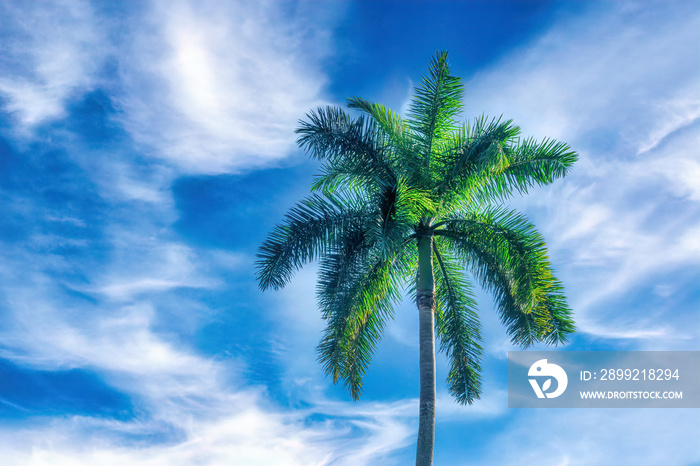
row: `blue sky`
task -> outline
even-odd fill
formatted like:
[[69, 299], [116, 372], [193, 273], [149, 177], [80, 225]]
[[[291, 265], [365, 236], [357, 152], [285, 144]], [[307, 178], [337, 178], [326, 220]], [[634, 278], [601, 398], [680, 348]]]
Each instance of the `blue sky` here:
[[[342, 105], [347, 97], [359, 95], [402, 111], [435, 50], [449, 49], [453, 73], [466, 82], [465, 120], [484, 114], [513, 118], [526, 135], [566, 140], [581, 156], [570, 176], [513, 201], [547, 237], [552, 262], [567, 291], [579, 331], [563, 350], [700, 350], [700, 38], [700, 7], [697, 1], [558, 2], [554, 1], [374, 2], [90, 2], [0, 2], [0, 452], [5, 465], [188, 465], [192, 464], [289, 465], [409, 465], [414, 458], [418, 386], [417, 313], [409, 301], [400, 307], [375, 355], [360, 403], [324, 377], [314, 355], [323, 324], [314, 303], [315, 266], [306, 267], [284, 291], [260, 293], [252, 275], [256, 247], [293, 202], [307, 193], [316, 165], [295, 147], [293, 130], [306, 112], [320, 105]], [[693, 409], [508, 410], [505, 356], [513, 347], [494, 313], [490, 296], [479, 293], [485, 343], [485, 395], [470, 408], [454, 404], [445, 389], [446, 362], [439, 357], [436, 465], [589, 465], [593, 464], [700, 465], [700, 418]]]

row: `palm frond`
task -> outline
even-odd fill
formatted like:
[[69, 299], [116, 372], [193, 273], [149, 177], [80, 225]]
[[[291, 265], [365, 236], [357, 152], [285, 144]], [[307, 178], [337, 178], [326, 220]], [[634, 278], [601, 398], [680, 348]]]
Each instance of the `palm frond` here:
[[383, 167], [363, 161], [360, 157], [346, 157], [336, 160], [332, 163], [326, 163], [322, 164], [311, 185], [311, 191], [332, 195], [340, 191], [370, 192], [390, 188], [395, 185], [395, 180]]
[[442, 153], [439, 159], [440, 165], [438, 169], [441, 174], [438, 194], [450, 203], [455, 199], [468, 203], [473, 200], [474, 194], [483, 190], [485, 185], [492, 180], [494, 176], [503, 172], [510, 164], [509, 154], [520, 133], [520, 128], [514, 125], [512, 120], [488, 119], [483, 115], [472, 123], [464, 125], [459, 131], [455, 131], [449, 146]]
[[525, 217], [515, 212], [497, 208], [491, 208], [464, 213], [461, 218], [453, 217], [445, 222], [444, 230], [437, 230], [436, 234], [445, 238], [450, 247], [466, 264], [483, 286], [494, 294], [501, 318], [514, 344], [528, 346], [539, 341], [554, 343], [565, 342], [568, 334], [574, 331], [572, 316], [562, 292], [562, 285], [554, 276], [548, 259], [546, 246], [542, 237]]
[[524, 195], [532, 186], [548, 184], [567, 174], [578, 156], [569, 146], [564, 143], [549, 139], [538, 142], [532, 138], [528, 138], [523, 141], [519, 139], [520, 128], [512, 124], [512, 120], [493, 119], [489, 122], [483, 115], [471, 126], [467, 126], [455, 135], [451, 147], [444, 151], [441, 159], [443, 176], [438, 192], [450, 200], [459, 199], [463, 203], [501, 201], [512, 195], [516, 191]]
[[362, 117], [354, 119], [340, 108], [334, 107], [318, 108], [307, 115], [308, 121], [301, 121], [296, 133], [300, 135], [296, 143], [313, 157], [325, 162], [322, 173], [315, 182], [311, 189], [333, 192], [339, 185], [368, 182], [383, 185], [395, 184], [396, 176], [378, 140], [376, 124]]
[[373, 352], [381, 337], [386, 320], [393, 317], [393, 307], [400, 297], [400, 281], [402, 274], [400, 253], [388, 260], [384, 260], [376, 254], [362, 231], [356, 230], [349, 233], [344, 243], [321, 260], [317, 292], [319, 305], [327, 325], [317, 351], [324, 370], [336, 384], [341, 379], [349, 389], [353, 399], [357, 400], [361, 394], [363, 378], [370, 363]]
[[424, 167], [429, 170], [434, 149], [435, 142], [444, 138], [456, 127], [454, 117], [461, 112], [462, 107], [463, 87], [461, 79], [450, 74], [450, 68], [447, 61], [447, 51], [437, 52], [430, 62], [428, 75], [423, 77], [421, 84], [415, 89], [415, 93], [408, 110], [408, 124], [413, 129], [416, 140], [416, 154], [420, 157]]
[[294, 206], [286, 215], [283, 223], [276, 226], [259, 248], [256, 263], [256, 277], [262, 290], [269, 288], [280, 289], [288, 283], [295, 271], [306, 263], [324, 255], [327, 250], [332, 247], [338, 237], [342, 237], [347, 229], [357, 223], [365, 222], [370, 213], [363, 209], [360, 203], [338, 197], [313, 195]]
[[412, 152], [411, 141], [408, 126], [402, 117], [383, 105], [371, 102], [357, 96], [347, 99], [349, 108], [358, 109], [373, 120], [383, 137], [379, 139], [382, 145], [391, 148], [397, 160], [401, 160], [401, 156]]
[[470, 404], [481, 395], [480, 361], [483, 353], [481, 346], [481, 326], [478, 319], [476, 303], [469, 282], [465, 280], [459, 267], [448, 254], [439, 252], [443, 249], [442, 238], [436, 238], [434, 252], [437, 264], [435, 280], [436, 286], [436, 323], [437, 333], [441, 343], [441, 350], [445, 352], [450, 362], [450, 368], [447, 379], [450, 392], [460, 404]]
[[543, 185], [548, 184], [566, 175], [578, 158], [577, 153], [571, 149], [569, 145], [552, 139], [545, 139], [539, 142], [532, 138], [527, 139], [509, 148], [509, 160], [507, 166], [492, 177], [492, 181], [489, 185], [499, 192], [516, 190], [521, 193], [526, 193], [529, 188], [535, 185]]

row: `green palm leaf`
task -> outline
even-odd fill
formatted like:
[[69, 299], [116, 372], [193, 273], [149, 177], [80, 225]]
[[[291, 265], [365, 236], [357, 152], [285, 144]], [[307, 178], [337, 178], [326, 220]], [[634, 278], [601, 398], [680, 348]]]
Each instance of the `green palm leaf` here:
[[438, 265], [436, 276], [436, 329], [441, 342], [441, 348], [446, 354], [450, 362], [450, 369], [447, 379], [450, 392], [461, 404], [470, 404], [481, 396], [481, 388], [480, 362], [483, 351], [480, 345], [481, 339], [481, 326], [478, 319], [476, 302], [470, 284], [464, 277], [455, 260], [439, 250], [444, 250], [442, 238], [436, 238], [435, 257]]
[[566, 341], [566, 335], [574, 331], [571, 313], [562, 294], [562, 284], [553, 276], [544, 240], [534, 227], [525, 217], [515, 212], [496, 207], [464, 213], [459, 217], [453, 217], [445, 222], [444, 229], [436, 231], [462, 259], [482, 285], [494, 294], [501, 318], [515, 344], [528, 346], [538, 341], [561, 343]]
[[449, 137], [450, 133], [458, 126], [453, 118], [460, 113], [462, 108], [463, 86], [460, 79], [451, 75], [447, 59], [447, 51], [441, 51], [431, 61], [428, 75], [423, 78], [421, 83], [415, 90], [415, 94], [409, 106], [407, 123], [413, 131], [414, 145], [414, 154], [405, 161], [415, 170], [417, 176], [425, 182], [432, 179], [434, 174], [431, 170], [432, 159], [442, 140]]
[[336, 238], [343, 235], [345, 229], [358, 222], [363, 221], [371, 214], [345, 198], [313, 195], [294, 206], [286, 215], [284, 223], [277, 226], [259, 248], [256, 263], [257, 273], [256, 277], [261, 289], [273, 288], [280, 289], [288, 283], [295, 271], [305, 264], [325, 254]]
[[323, 190], [331, 193], [341, 187], [350, 188], [368, 183], [375, 186], [390, 186], [396, 183], [396, 176], [381, 146], [377, 141], [377, 128], [373, 121], [368, 122], [362, 117], [354, 120], [340, 108], [326, 107], [307, 114], [308, 121], [300, 121], [300, 127], [295, 131], [300, 135], [297, 140], [298, 145], [307, 150], [312, 157], [328, 162], [323, 165], [321, 174], [312, 186], [312, 190]]
[[346, 241], [323, 259], [320, 265], [317, 295], [323, 317], [328, 323], [318, 348], [319, 359], [326, 373], [332, 377], [334, 383], [343, 380], [355, 401], [360, 397], [363, 377], [371, 361], [371, 356], [381, 336], [386, 319], [393, 317], [393, 307], [400, 298], [400, 289], [395, 281], [402, 276], [395, 273], [399, 268], [396, 262], [400, 259], [395, 257], [390, 260], [383, 260], [373, 253], [364, 235], [359, 229], [348, 234]]
[[384, 106], [379, 104], [370, 102], [359, 97], [353, 97], [348, 99], [348, 107], [359, 110], [369, 117], [376, 125], [379, 131], [377, 142], [381, 144], [385, 149], [387, 154], [391, 154], [394, 167], [399, 172], [406, 172], [404, 163], [407, 158], [410, 158], [415, 151], [409, 127], [403, 118]]

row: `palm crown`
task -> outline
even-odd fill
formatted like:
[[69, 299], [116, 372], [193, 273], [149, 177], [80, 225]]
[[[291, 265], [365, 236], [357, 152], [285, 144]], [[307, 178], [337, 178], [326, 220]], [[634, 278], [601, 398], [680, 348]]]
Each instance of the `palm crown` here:
[[356, 117], [337, 107], [318, 108], [300, 123], [298, 144], [322, 165], [311, 189], [313, 193], [293, 207], [258, 250], [257, 277], [262, 289], [284, 287], [296, 270], [309, 261], [319, 260], [318, 303], [327, 325], [318, 348], [319, 360], [334, 382], [344, 381], [355, 400], [361, 395], [362, 379], [386, 323], [406, 289], [435, 317], [427, 333], [436, 334], [450, 363], [448, 388], [459, 403], [470, 403], [481, 394], [480, 359], [483, 351], [472, 280], [493, 293], [499, 315], [514, 343], [525, 347], [536, 342], [561, 343], [575, 328], [559, 281], [554, 277], [543, 238], [524, 216], [501, 205], [513, 192], [524, 193], [532, 186], [547, 184], [565, 175], [578, 156], [566, 144], [552, 140], [520, 139], [520, 129], [509, 120], [478, 118], [471, 124], [461, 124], [456, 120], [462, 109], [463, 87], [459, 78], [451, 76], [445, 51], [432, 58], [428, 73], [417, 88], [405, 119], [382, 106], [356, 97], [348, 100], [348, 107], [356, 110]]

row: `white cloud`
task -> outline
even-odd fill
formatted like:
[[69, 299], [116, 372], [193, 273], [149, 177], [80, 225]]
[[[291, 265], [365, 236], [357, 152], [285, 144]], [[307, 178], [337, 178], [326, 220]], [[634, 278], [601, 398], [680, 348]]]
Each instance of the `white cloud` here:
[[[26, 369], [51, 370], [78, 368], [97, 372], [110, 387], [128, 395], [135, 408], [135, 418], [127, 421], [75, 415], [42, 418], [40, 422], [0, 427], [0, 449], [7, 464], [97, 464], [174, 465], [203, 464], [370, 465], [412, 442], [415, 431], [416, 400], [393, 403], [330, 402], [322, 396], [323, 390], [308, 390], [308, 381], [286, 379], [293, 400], [305, 408], [285, 408], [274, 405], [263, 387], [250, 386], [243, 378], [245, 361], [200, 354], [178, 327], [185, 324], [190, 331], [212, 317], [205, 304], [172, 296], [173, 286], [217, 287], [216, 270], [250, 266], [251, 257], [219, 251], [202, 251], [168, 239], [171, 212], [151, 212], [153, 206], [127, 203], [128, 218], [122, 216], [119, 205], [114, 205], [109, 225], [89, 225], [105, 234], [99, 246], [107, 251], [98, 266], [42, 253], [62, 237], [48, 238], [40, 248], [33, 237], [4, 249], [0, 269], [0, 292], [8, 304], [3, 310], [0, 357], [11, 360]], [[311, 299], [311, 308], [290, 312], [281, 323], [280, 344], [295, 348], [297, 332], [309, 337], [309, 328], [321, 323]], [[299, 290], [291, 302], [303, 307], [309, 290]], [[84, 228], [86, 224], [70, 218], [53, 217], [49, 221], [65, 221]], [[76, 291], [90, 299], [70, 298], [65, 291]], [[58, 281], [51, 272], [58, 268], [64, 271]], [[316, 336], [305, 350], [312, 355]], [[312, 358], [304, 363], [318, 369]], [[82, 277], [71, 278], [80, 269]]]
[[437, 398], [437, 413], [436, 417], [439, 422], [454, 421], [454, 420], [467, 421], [478, 421], [484, 418], [492, 418], [507, 415], [507, 392], [503, 389], [492, 383], [487, 384], [480, 399], [476, 401], [471, 405], [462, 405], [457, 403], [453, 397], [446, 392], [440, 393]]
[[685, 122], [684, 126], [664, 135], [635, 163], [631, 167], [633, 175], [642, 181], [649, 181], [662, 180], [666, 188], [676, 197], [700, 203], [700, 185], [697, 181], [700, 177], [700, 153], [697, 148], [700, 144], [700, 111], [697, 116], [690, 122]]
[[[326, 102], [323, 96], [326, 79], [320, 65], [332, 45], [330, 30], [345, 6], [338, 3], [321, 5], [309, 2], [299, 2], [292, 8], [282, 8], [277, 2], [153, 2], [119, 6], [129, 14], [110, 17], [80, 0], [47, 3], [4, 2], [1, 6], [9, 40], [0, 62], [7, 71], [0, 80], [0, 96], [5, 97], [4, 108], [17, 116], [16, 128], [25, 134], [40, 123], [66, 117], [69, 104], [79, 101], [87, 92], [98, 88], [105, 91], [117, 109], [113, 118], [122, 124], [138, 144], [139, 152], [192, 173], [221, 173], [268, 165], [287, 157], [294, 148], [294, 128], [308, 110]], [[153, 198], [154, 193], [132, 181], [125, 184], [135, 198]], [[115, 64], [118, 70], [117, 80], [101, 72]]]
[[301, 3], [298, 11], [290, 16], [281, 16], [276, 2], [238, 2], [222, 3], [159, 2], [150, 4], [152, 8], [143, 24], [133, 30], [127, 42], [130, 53], [122, 57], [125, 94], [118, 100], [124, 112], [122, 122], [137, 141], [145, 145], [153, 156], [167, 160], [190, 172], [216, 173], [263, 166], [287, 156], [293, 147], [295, 123], [311, 108], [323, 103], [322, 93], [326, 80], [317, 61], [325, 54], [329, 36], [316, 22], [325, 14], [327, 28], [334, 5], [313, 6]]
[[75, 367], [98, 370], [112, 386], [130, 395], [138, 413], [135, 419], [126, 421], [77, 416], [50, 418], [38, 425], [1, 427], [0, 446], [7, 464], [101, 464], [170, 465], [209, 464], [284, 465], [374, 464], [374, 460], [410, 443], [414, 431], [411, 425], [416, 411], [414, 401], [395, 403], [343, 403], [326, 401], [317, 394], [308, 394], [302, 401], [307, 408], [286, 410], [274, 406], [259, 388], [244, 386], [235, 361], [219, 361], [196, 354], [180, 341], [168, 341], [151, 327], [157, 311], [144, 302], [112, 309], [104, 306], [97, 312], [58, 309], [41, 300], [37, 291], [43, 291], [39, 281], [24, 289], [25, 295], [10, 295], [14, 313], [5, 321], [11, 332], [2, 336], [6, 348], [1, 356], [21, 363], [26, 367], [48, 369]]
[[692, 50], [700, 29], [700, 15], [690, 2], [676, 2], [672, 8], [665, 2], [627, 2], [610, 4], [577, 18], [565, 17], [536, 40], [512, 52], [493, 67], [477, 74], [467, 86], [467, 109], [494, 115], [504, 114], [522, 126], [526, 134], [552, 137], [582, 144], [592, 139], [616, 133], [620, 136], [620, 143], [629, 147], [633, 154], [652, 147], [661, 136], [697, 117], [700, 91], [697, 76], [700, 60]]
[[[247, 386], [241, 375], [241, 362], [234, 360], [223, 360], [198, 354], [179, 336], [154, 328], [160, 314], [155, 297], [160, 290], [143, 290], [137, 299], [123, 303], [123, 296], [111, 297], [94, 306], [61, 298], [55, 283], [43, 272], [47, 264], [36, 259], [19, 275], [15, 264], [2, 268], [3, 293], [10, 305], [5, 311], [0, 356], [30, 368], [48, 370], [79, 368], [97, 371], [111, 386], [129, 395], [136, 408], [136, 418], [127, 421], [81, 416], [47, 418], [39, 424], [0, 427], [0, 448], [7, 464], [87, 464], [184, 465], [196, 463], [213, 464], [357, 465], [370, 464], [411, 442], [414, 434], [415, 400], [393, 403], [345, 403], [324, 400], [320, 391], [304, 392], [305, 382], [294, 391], [301, 394], [302, 409], [285, 409], [275, 406], [266, 396], [263, 387]], [[128, 275], [118, 264], [107, 276], [117, 278], [119, 270]], [[178, 256], [180, 250], [169, 246], [165, 249]]]
[[16, 115], [20, 130], [25, 133], [40, 122], [65, 116], [65, 104], [74, 93], [82, 94], [93, 85], [103, 57], [100, 48], [102, 37], [96, 27], [90, 4], [79, 0], [68, 0], [40, 4], [24, 2], [4, 2], [0, 5], [1, 17], [0, 23], [9, 36], [3, 40], [3, 55], [0, 60], [4, 70], [0, 82], [0, 94], [7, 99], [6, 110]]
[[700, 119], [700, 99], [693, 97], [698, 90], [697, 86], [690, 85], [688, 89], [684, 89], [684, 93], [687, 97], [676, 100], [671, 99], [656, 103], [652, 106], [652, 110], [656, 113], [659, 120], [658, 127], [653, 130], [647, 141], [642, 142], [636, 155], [640, 155], [653, 149], [666, 139], [668, 136]]
[[180, 287], [189, 288], [213, 288], [221, 284], [219, 279], [205, 276], [197, 270], [204, 265], [197, 256], [197, 252], [184, 244], [167, 242], [157, 237], [150, 237], [121, 230], [115, 232], [114, 242], [116, 249], [113, 260], [104, 272], [98, 272], [95, 278], [96, 286], [81, 290], [106, 295], [111, 299], [120, 300], [130, 300], [144, 293], [165, 291]]
[[697, 180], [700, 175], [700, 162], [697, 149], [700, 136], [700, 58], [693, 47], [700, 39], [700, 12], [689, 3], [609, 3], [603, 8], [575, 18], [565, 16], [548, 31], [474, 77], [467, 85], [467, 108], [513, 118], [526, 135], [555, 138], [569, 142], [581, 157], [570, 176], [515, 202], [528, 213], [547, 238], [556, 269], [564, 277], [580, 331], [607, 338], [667, 338], [670, 333], [685, 334], [679, 329], [640, 319], [625, 332], [611, 326], [610, 300], [622, 295], [639, 293], [650, 283], [669, 273], [700, 262], [700, 196]]
[[[488, 446], [484, 448], [485, 457], [479, 458], [479, 464], [492, 465], [538, 464], [543, 466], [572, 465], [613, 465], [620, 464], [651, 465], [665, 464], [684, 465], [695, 464], [698, 459], [697, 437], [700, 433], [700, 424], [694, 410], [670, 409], [573, 409], [564, 411], [560, 409], [529, 409], [520, 411], [507, 430], [491, 439]], [[520, 448], [501, 448], [505, 444], [518, 445]]]
[[[403, 407], [385, 404], [375, 404], [347, 418], [338, 413], [339, 406], [323, 406], [312, 410], [289, 413], [261, 408], [262, 401], [254, 392], [222, 399], [219, 415], [212, 419], [192, 418], [181, 418], [176, 426], [182, 432], [181, 437], [167, 441], [134, 447], [127, 442], [119, 440], [120, 434], [147, 435], [153, 430], [163, 430], [156, 422], [142, 421], [117, 422], [76, 416], [66, 419], [57, 419], [40, 428], [5, 431], [0, 439], [0, 447], [8, 464], [38, 465], [51, 464], [86, 465], [90, 464], [111, 465], [135, 464], [140, 465], [242, 464], [248, 466], [278, 464], [287, 466], [326, 465], [370, 465], [387, 453], [405, 445], [413, 433], [404, 422]], [[333, 416], [333, 420], [310, 421], [307, 415]], [[93, 441], [85, 443], [84, 432], [90, 432]], [[349, 411], [346, 406], [339, 410]]]

